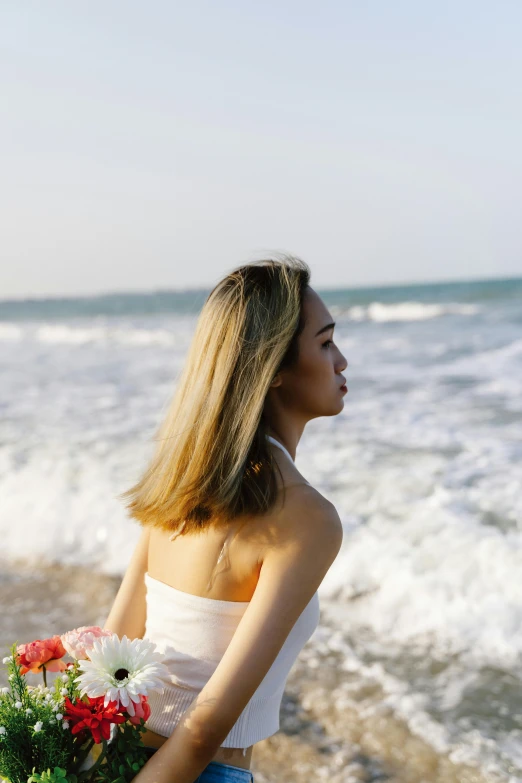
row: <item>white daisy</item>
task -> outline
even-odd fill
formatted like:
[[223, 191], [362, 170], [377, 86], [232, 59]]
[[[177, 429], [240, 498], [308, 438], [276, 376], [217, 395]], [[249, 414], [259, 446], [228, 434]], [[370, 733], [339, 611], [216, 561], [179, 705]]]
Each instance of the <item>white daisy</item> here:
[[80, 694], [94, 698], [104, 695], [104, 707], [111, 701], [117, 701], [124, 706], [130, 716], [135, 716], [134, 703], [139, 703], [141, 694], [147, 695], [149, 691], [163, 690], [168, 677], [168, 668], [161, 662], [162, 654], [155, 652], [156, 644], [146, 639], [129, 640], [125, 634], [121, 639], [114, 633], [110, 636], [98, 637], [89, 651], [90, 660], [81, 660], [81, 673], [75, 680], [79, 685]]

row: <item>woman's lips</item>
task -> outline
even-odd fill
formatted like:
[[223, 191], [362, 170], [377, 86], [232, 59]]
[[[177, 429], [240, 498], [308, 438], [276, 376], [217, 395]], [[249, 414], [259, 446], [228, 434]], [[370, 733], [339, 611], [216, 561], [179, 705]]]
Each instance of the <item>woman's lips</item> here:
[[343, 392], [347, 392], [348, 389], [347, 388], [346, 384], [343, 384], [340, 388], [341, 391]]

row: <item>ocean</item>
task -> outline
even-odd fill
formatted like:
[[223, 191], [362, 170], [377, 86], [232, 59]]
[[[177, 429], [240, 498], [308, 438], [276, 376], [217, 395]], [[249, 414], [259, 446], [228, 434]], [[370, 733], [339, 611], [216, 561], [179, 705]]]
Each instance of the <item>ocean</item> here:
[[[363, 704], [366, 710], [387, 710], [405, 722], [411, 732], [453, 761], [477, 767], [485, 780], [522, 781], [522, 278], [332, 290], [318, 290], [336, 321], [335, 340], [348, 361], [344, 410], [337, 416], [312, 420], [298, 444], [296, 464], [307, 480], [335, 504], [344, 525], [344, 545], [319, 590], [322, 613], [334, 629], [336, 669], [373, 685], [373, 697]], [[155, 292], [0, 302], [0, 512], [1, 558], [5, 564], [82, 566], [112, 576], [122, 576], [140, 531], [116, 496], [134, 483], [152, 452], [153, 435], [170, 401], [207, 291]], [[324, 641], [319, 628], [307, 647], [309, 659]], [[349, 687], [331, 694], [351, 704]]]

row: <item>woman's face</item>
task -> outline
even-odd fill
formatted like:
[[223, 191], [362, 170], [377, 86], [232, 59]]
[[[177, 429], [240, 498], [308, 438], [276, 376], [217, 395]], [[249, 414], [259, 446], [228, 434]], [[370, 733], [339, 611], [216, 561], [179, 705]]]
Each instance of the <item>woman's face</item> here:
[[291, 408], [308, 420], [320, 416], [329, 416], [338, 414], [344, 408], [344, 397], [347, 391], [346, 387], [342, 388], [346, 380], [342, 373], [347, 366], [347, 361], [333, 340], [333, 319], [320, 296], [309, 286], [304, 293], [303, 308], [305, 326], [298, 339], [299, 359], [292, 368], [283, 370], [278, 373], [280, 384], [276, 389], [282, 405]]

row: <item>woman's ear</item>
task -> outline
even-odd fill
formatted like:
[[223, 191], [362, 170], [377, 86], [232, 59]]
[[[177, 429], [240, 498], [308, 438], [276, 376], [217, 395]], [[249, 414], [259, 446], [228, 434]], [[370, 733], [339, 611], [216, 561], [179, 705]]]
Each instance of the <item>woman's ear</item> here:
[[281, 374], [279, 371], [274, 377], [270, 385], [270, 388], [280, 386], [282, 382]]

